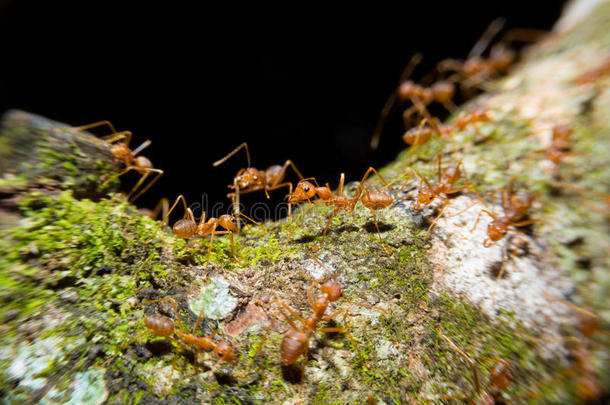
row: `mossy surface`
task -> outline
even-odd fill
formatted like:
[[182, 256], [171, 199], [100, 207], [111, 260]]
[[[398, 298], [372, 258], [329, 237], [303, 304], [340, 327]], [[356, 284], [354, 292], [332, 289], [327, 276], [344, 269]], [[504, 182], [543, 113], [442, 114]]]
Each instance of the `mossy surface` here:
[[[572, 403], [578, 401], [570, 358], [566, 354], [575, 344], [549, 358], [540, 355], [546, 331], [525, 327], [516, 313], [501, 310], [493, 320], [457, 294], [434, 283], [443, 271], [431, 257], [431, 240], [424, 237], [434, 210], [418, 213], [399, 204], [376, 213], [383, 242], [379, 240], [371, 212], [359, 204], [353, 213], [339, 212], [331, 221], [327, 235], [322, 235], [334, 207], [304, 204], [296, 209], [293, 218], [246, 228], [232, 240], [226, 236], [181, 240], [113, 195], [95, 202], [82, 198], [82, 193], [62, 189], [80, 189], [83, 149], [72, 146], [60, 153], [50, 147], [46, 131], [34, 131], [42, 157], [41, 170], [53, 170], [55, 178], [45, 176], [44, 189], [32, 192], [31, 178], [20, 173], [3, 173], [0, 188], [13, 191], [12, 222], [2, 225], [0, 241], [0, 331], [1, 397], [3, 402], [147, 404], [158, 403], [350, 403], [437, 403], [447, 396], [477, 397], [473, 370], [443, 335], [473, 358], [484, 390], [494, 359], [506, 359], [512, 366], [514, 381], [502, 395], [507, 402]], [[583, 69], [570, 64], [577, 44], [579, 58], [592, 59], [600, 49], [610, 49], [610, 38], [588, 25], [538, 47], [511, 76], [495, 84], [495, 91], [476, 99], [449, 119], [478, 106], [487, 108], [492, 120], [403, 153], [380, 173], [389, 181], [403, 178], [413, 166], [427, 178], [436, 179], [435, 154], [442, 153], [444, 167], [462, 161], [467, 176], [458, 185], [471, 183], [482, 193], [490, 193], [514, 180], [516, 185], [539, 195], [530, 215], [543, 219], [531, 232], [545, 250], [542, 259], [570, 272], [574, 293], [570, 299], [599, 313], [601, 328], [607, 331], [609, 278], [607, 196], [610, 192], [608, 111], [610, 107], [607, 76], [586, 88], [575, 84]], [[304, 318], [312, 314], [306, 291], [320, 277], [333, 277], [343, 286], [343, 298], [329, 305], [328, 314], [343, 308], [348, 311], [318, 326], [348, 329], [359, 350], [344, 333], [317, 333], [311, 338], [304, 376], [300, 373], [303, 357], [293, 366], [281, 366], [279, 346], [289, 325], [273, 301], [279, 300]], [[218, 363], [212, 352], [198, 352], [196, 366], [194, 348], [155, 336], [145, 336], [144, 317], [155, 314], [170, 317], [186, 332], [205, 337], [221, 327], [238, 356], [235, 364]], [[549, 165], [540, 152], [548, 145], [549, 130], [556, 122], [571, 125], [571, 155], [558, 165]], [[602, 386], [610, 385], [607, 336], [603, 332], [585, 342], [593, 369]], [[548, 65], [560, 67], [551, 97], [557, 104], [545, 109], [534, 84], [548, 76]], [[0, 136], [0, 157], [19, 148]], [[597, 13], [595, 25], [604, 22], [610, 12], [607, 6]], [[574, 324], [561, 325], [566, 337], [578, 334]], [[117, 169], [101, 160], [95, 168], [107, 173]], [[145, 304], [169, 296], [175, 301], [177, 314], [169, 301]], [[30, 170], [34, 164], [24, 160], [20, 170]], [[412, 191], [419, 182], [414, 178], [406, 189]], [[532, 105], [541, 117], [527, 115]], [[195, 323], [201, 313], [205, 314], [196, 332]], [[372, 177], [370, 187], [382, 185]]]

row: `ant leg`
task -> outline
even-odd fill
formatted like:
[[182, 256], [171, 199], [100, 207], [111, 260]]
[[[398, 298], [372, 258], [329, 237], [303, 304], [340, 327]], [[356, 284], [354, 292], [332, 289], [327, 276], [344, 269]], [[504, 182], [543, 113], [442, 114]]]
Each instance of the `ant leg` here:
[[532, 220], [520, 221], [522, 222], [511, 223], [510, 225], [517, 227], [519, 227], [526, 226], [537, 222], [541, 222], [544, 220], [540, 219], [530, 219]]
[[128, 167], [118, 173], [115, 174], [105, 181], [104, 182], [102, 185], [102, 187], [104, 187], [119, 177], [127, 173], [132, 170], [136, 170], [137, 169], [136, 166], [128, 166]]
[[376, 230], [382, 247], [386, 253], [387, 254], [391, 254], [392, 252], [392, 250], [391, 249], [384, 246], [378, 224], [377, 218], [374, 212], [374, 210], [371, 210], [371, 214], [372, 214]]
[[[130, 131], [123, 131], [119, 132], [114, 132], [110, 135], [104, 136], [101, 139], [105, 141], [108, 145], [111, 145], [118, 141], [120, 141], [124, 140], [125, 145], [129, 146], [132, 136], [132, 132]], [[133, 151], [132, 154], [133, 156]]]
[[426, 240], [427, 239], [435, 225], [442, 215], [449, 204], [449, 201], [446, 201], [444, 205], [442, 207], [439, 213], [432, 223], [429, 227], [425, 236]]
[[[132, 189], [128, 195], [128, 201], [134, 202], [138, 198], [154, 185], [164, 173], [163, 170], [151, 168], [145, 169], [138, 169], [141, 170], [146, 171], [146, 173], [142, 175], [140, 179], [136, 185]], [[138, 194], [131, 198], [131, 196], [135, 191], [144, 181], [150, 173], [156, 173], [156, 175]]]
[[204, 308], [203, 307], [199, 314], [197, 320], [193, 329], [192, 332], [193, 336], [195, 334], [200, 324], [201, 320], [205, 315], [204, 310]]
[[112, 133], [116, 133], [117, 132], [115, 128], [111, 122], [107, 120], [104, 120], [100, 121], [85, 125], [76, 127], [73, 127], [74, 130], [81, 131], [85, 131], [85, 130], [97, 127], [106, 125], [111, 129]]
[[247, 219], [253, 223], [254, 224], [258, 226], [262, 231], [266, 233], [266, 229], [258, 222], [254, 220], [246, 215], [240, 212], [238, 215], [243, 217]]
[[116, 354], [115, 354], [107, 360], [102, 363], [102, 367], [108, 367], [109, 364], [127, 347], [136, 341], [142, 339], [152, 332], [150, 330], [146, 330], [146, 331], [138, 335], [132, 339], [130, 340], [120, 347]]
[[378, 147], [380, 138], [387, 118], [396, 100], [397, 92], [393, 91], [388, 98], [385, 103], [380, 113], [380, 115], [375, 127], [370, 143], [370, 148], [375, 151]]
[[543, 294], [548, 301], [553, 302], [557, 302], [567, 306], [580, 312], [586, 315], [596, 318], [598, 318], [598, 315], [590, 311], [580, 307], [576, 305], [565, 300], [554, 298], [551, 296], [545, 291]]
[[338, 316], [343, 313], [345, 313], [344, 320], [345, 323], [345, 316], [347, 316], [347, 312], [348, 312], [347, 308], [342, 308], [333, 313], [333, 314], [326, 316], [321, 319], [323, 321], [327, 321], [332, 319]]
[[170, 302], [171, 306], [172, 305], [175, 316], [179, 323], [179, 328], [182, 333], [183, 331], [182, 322], [178, 312], [177, 310], [177, 306], [174, 300], [169, 296], [163, 298], [154, 300], [145, 301], [140, 304], [143, 305], [147, 305], [159, 302], [163, 302], [165, 301]]
[[247, 143], [245, 142], [241, 144], [231, 152], [224, 157], [213, 163], [213, 167], [217, 167], [223, 163], [239, 151], [240, 149], [245, 148], [246, 154], [247, 156], [248, 168], [251, 167], [251, 162]]
[[[275, 300], [265, 305], [268, 306], [272, 306], [270, 305], [275, 304], [279, 305], [287, 311], [299, 321], [301, 323], [305, 325], [306, 321], [286, 304], [278, 300]], [[293, 328], [297, 329], [296, 326]], [[294, 324], [290, 325], [293, 326]]]
[[[175, 208], [180, 200], [182, 200], [184, 208], [185, 213], [184, 218], [188, 216], [190, 216], [193, 221], [194, 222], [195, 222], [193, 216], [192, 212], [191, 212], [186, 203], [186, 201], [183, 195], [179, 195], [160, 223], [152, 237], [151, 240], [154, 239], [154, 238], [163, 224], [168, 222], [168, 218], [171, 213]], [[146, 240], [142, 240], [143, 243], [148, 243], [150, 242]]]
[[496, 216], [495, 216], [490, 212], [487, 210], [484, 209], [480, 211], [475, 222], [475, 224], [471, 230], [472, 233], [476, 228], [480, 219], [482, 213], [486, 213], [490, 216], [495, 220], [497, 220]]
[[332, 327], [328, 327], [330, 328], [321, 328], [316, 330], [319, 332], [326, 333], [330, 333], [335, 332], [344, 333], [349, 340], [350, 340], [357, 352], [363, 363], [364, 363], [364, 360], [356, 342], [356, 341], [346, 328]]
[[[420, 177], [421, 180], [426, 184], [429, 189], [432, 189], [432, 187], [430, 183], [428, 181], [423, 175], [416, 171], [417, 170], [412, 169], [415, 174]], [[420, 188], [421, 190], [421, 185]]]
[[478, 373], [474, 361], [464, 352], [459, 348], [455, 344], [450, 338], [443, 334], [441, 329], [440, 324], [437, 324], [437, 332], [442, 338], [448, 342], [451, 347], [455, 350], [469, 363], [472, 370], [475, 384], [476, 391], [480, 396], [481, 388], [479, 382]]
[[156, 219], [160, 213], [162, 213], [164, 218], [167, 213], [169, 208], [169, 202], [166, 197], [162, 197], [157, 204], [151, 214], [151, 219]]

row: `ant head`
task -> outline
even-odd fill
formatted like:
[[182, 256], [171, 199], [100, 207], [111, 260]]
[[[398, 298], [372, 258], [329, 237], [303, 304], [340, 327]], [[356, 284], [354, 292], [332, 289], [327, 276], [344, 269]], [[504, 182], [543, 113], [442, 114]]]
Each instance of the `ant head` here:
[[255, 168], [247, 168], [240, 173], [236, 178], [236, 182], [237, 182], [240, 189], [244, 189], [255, 185], [264, 184], [265, 182], [265, 178], [264, 173], [260, 171]]
[[238, 230], [233, 216], [225, 214], [226, 215], [221, 215], [218, 219], [218, 225], [230, 231], [234, 232], [238, 232]]
[[328, 280], [321, 285], [321, 292], [327, 295], [329, 301], [333, 302], [338, 300], [342, 295], [342, 289], [341, 285], [337, 282], [333, 280]]
[[492, 59], [494, 67], [499, 71], [503, 71], [508, 69], [511, 64], [515, 61], [516, 55], [515, 51], [505, 46], [499, 44], [493, 47], [490, 52], [490, 59]]
[[414, 94], [419, 88], [419, 86], [414, 82], [410, 80], [408, 80], [401, 83], [398, 89], [398, 97], [402, 100], [408, 100], [410, 97], [416, 95]]
[[442, 102], [446, 102], [450, 101], [453, 97], [455, 93], [455, 88], [452, 82], [446, 81], [438, 81], [431, 86], [432, 91], [434, 95], [435, 100]]
[[214, 349], [214, 353], [219, 360], [225, 361], [229, 363], [233, 363], [237, 358], [233, 352], [233, 348], [230, 343], [225, 341], [221, 341], [216, 344]]
[[153, 164], [152, 163], [149, 159], [144, 156], [137, 156], [134, 160], [134, 164], [137, 168], [141, 168], [148, 169], [153, 168]]
[[509, 363], [503, 360], [494, 365], [490, 371], [490, 385], [491, 385], [501, 391], [506, 390], [509, 386], [513, 379], [511, 368]]
[[197, 231], [197, 224], [190, 219], [182, 219], [178, 221], [173, 225], [173, 231], [177, 237], [187, 239], [195, 235]]
[[311, 182], [307, 181], [300, 181], [294, 191], [290, 197], [289, 202], [292, 203], [298, 202], [310, 199], [314, 197], [316, 192], [316, 188]]
[[488, 226], [487, 231], [488, 237], [490, 240], [495, 242], [504, 238], [508, 231], [508, 226], [504, 222], [497, 220], [493, 220]]
[[422, 209], [423, 207], [424, 206], [429, 204], [434, 200], [435, 196], [435, 195], [431, 189], [427, 187], [422, 187], [424, 188], [421, 188], [417, 196], [416, 202], [413, 205], [413, 209], [418, 210]]
[[133, 160], [133, 155], [131, 149], [125, 143], [121, 142], [122, 143], [117, 143], [110, 146], [111, 153], [113, 154], [116, 159], [124, 161], [126, 165], [130, 165]]

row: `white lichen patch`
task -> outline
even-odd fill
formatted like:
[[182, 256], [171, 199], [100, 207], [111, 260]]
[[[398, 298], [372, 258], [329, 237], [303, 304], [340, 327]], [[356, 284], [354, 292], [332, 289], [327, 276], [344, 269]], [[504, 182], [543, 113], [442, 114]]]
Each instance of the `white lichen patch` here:
[[100, 370], [93, 369], [83, 372], [77, 373], [69, 386], [69, 390], [59, 390], [55, 387], [52, 389], [41, 399], [40, 404], [88, 405], [98, 405], [104, 402], [108, 396], [103, 377], [105, 370]]
[[[483, 207], [479, 204], [456, 216], [451, 216], [473, 205], [474, 201], [465, 195], [452, 200], [430, 237], [432, 245], [429, 251], [429, 258], [435, 266], [435, 289], [447, 289], [472, 303], [493, 318], [502, 310], [510, 312], [527, 327], [539, 330], [550, 337], [558, 333], [558, 324], [573, 322], [568, 307], [551, 302], [545, 297], [545, 293], [553, 297], [562, 297], [574, 286], [564, 272], [548, 263], [544, 262], [542, 257], [544, 249], [542, 242], [523, 234], [512, 231], [502, 240], [487, 248], [482, 245], [487, 236], [487, 225], [493, 220], [486, 214], [481, 215], [476, 229], [472, 230], [476, 220]], [[514, 251], [518, 243], [525, 252], [520, 254]], [[494, 211], [498, 213], [502, 212], [500, 207], [494, 207]], [[497, 278], [501, 270], [502, 276]]]
[[42, 388], [47, 381], [39, 375], [55, 363], [60, 361], [63, 356], [61, 348], [65, 346], [64, 342], [55, 337], [49, 337], [30, 343], [26, 343], [19, 345], [16, 349], [7, 346], [0, 354], [0, 361], [8, 363], [8, 367], [5, 371], [9, 380], [18, 380], [20, 387], [36, 390]]
[[210, 283], [204, 286], [202, 290], [194, 297], [189, 302], [191, 311], [199, 315], [203, 308], [206, 317], [212, 319], [223, 319], [229, 315], [237, 306], [238, 302], [237, 298], [231, 295], [229, 288], [229, 284], [226, 280], [216, 277], [212, 277]]

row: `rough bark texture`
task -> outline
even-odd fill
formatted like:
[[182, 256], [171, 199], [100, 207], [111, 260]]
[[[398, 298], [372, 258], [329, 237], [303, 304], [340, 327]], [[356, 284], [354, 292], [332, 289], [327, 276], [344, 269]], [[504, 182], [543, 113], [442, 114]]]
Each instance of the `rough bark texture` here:
[[[104, 145], [63, 125], [17, 112], [5, 117], [0, 144], [1, 189], [0, 288], [0, 338], [0, 395], [4, 403], [206, 403], [275, 403], [303, 401], [309, 403], [426, 403], [456, 394], [476, 398], [473, 369], [438, 333], [439, 329], [476, 361], [477, 374], [485, 390], [492, 358], [509, 360], [515, 380], [502, 395], [507, 402], [581, 403], [577, 377], [586, 374], [570, 353], [587, 348], [591, 381], [605, 388], [610, 382], [608, 363], [609, 224], [610, 74], [595, 74], [610, 58], [610, 5], [604, 2], [586, 20], [563, 28], [530, 49], [509, 76], [491, 85], [491, 90], [460, 109], [456, 115], [484, 106], [493, 120], [453, 134], [453, 140], [435, 139], [413, 151], [406, 151], [381, 172], [387, 179], [398, 179], [411, 166], [432, 180], [436, 176], [435, 154], [442, 151], [444, 166], [462, 161], [470, 182], [485, 194], [507, 186], [513, 176], [517, 188], [539, 193], [529, 217], [543, 220], [489, 248], [482, 247], [489, 218], [483, 216], [475, 232], [470, 231], [481, 208], [479, 204], [457, 216], [450, 216], [477, 201], [469, 192], [455, 197], [429, 238], [425, 238], [427, 227], [435, 217], [440, 204], [417, 211], [411, 208], [420, 183], [413, 178], [397, 204], [377, 214], [388, 254], [381, 248], [370, 213], [359, 204], [353, 215], [338, 214], [322, 248], [314, 254], [331, 208], [322, 205], [304, 206], [289, 220], [264, 224], [265, 231], [249, 225], [235, 238], [239, 261], [233, 261], [228, 237], [215, 238], [211, 262], [207, 263], [209, 239], [180, 240], [113, 194], [95, 202], [81, 197], [98, 197], [100, 181], [109, 171], [118, 170]], [[350, 315], [329, 321], [329, 326], [347, 327], [358, 343], [359, 354], [343, 333], [317, 334], [312, 338], [304, 377], [297, 366], [281, 367], [278, 344], [289, 326], [275, 308], [261, 304], [278, 298], [306, 318], [310, 313], [306, 287], [322, 276], [333, 277], [343, 286], [345, 299], [330, 304], [329, 312], [348, 307]], [[148, 335], [123, 349], [123, 345], [145, 330], [144, 316], [158, 314], [176, 318], [169, 302], [140, 306], [144, 301], [168, 296], [175, 300], [185, 329], [191, 331], [202, 308], [206, 315], [196, 335], [208, 335], [220, 325], [238, 353], [235, 365], [217, 364], [211, 352], [199, 353], [197, 367], [193, 367], [194, 350]], [[571, 154], [555, 165], [536, 152], [549, 147], [552, 128], [559, 123], [572, 127]], [[594, 309], [603, 329], [589, 339], [577, 334], [575, 309], [548, 300], [543, 293]], [[268, 338], [256, 357], [259, 340], [275, 316]], [[501, 205], [487, 200], [488, 210], [501, 214]], [[558, 337], [578, 336], [580, 342], [560, 342]], [[381, 184], [373, 178], [370, 187]]]

